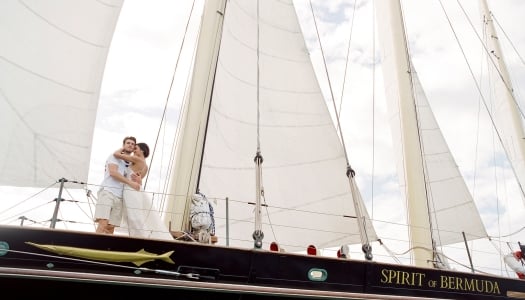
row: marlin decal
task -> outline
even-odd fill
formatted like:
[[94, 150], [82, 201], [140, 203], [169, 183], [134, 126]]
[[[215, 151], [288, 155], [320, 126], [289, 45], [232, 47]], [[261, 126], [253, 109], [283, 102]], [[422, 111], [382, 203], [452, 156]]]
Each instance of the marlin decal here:
[[140, 266], [145, 263], [158, 259], [174, 265], [174, 261], [170, 257], [174, 251], [170, 251], [160, 255], [158, 254], [148, 252], [143, 249], [139, 250], [141, 251], [133, 252], [109, 251], [65, 246], [36, 244], [37, 243], [27, 242], [25, 243], [33, 246], [53, 253], [80, 258], [109, 262], [130, 262], [138, 266]]

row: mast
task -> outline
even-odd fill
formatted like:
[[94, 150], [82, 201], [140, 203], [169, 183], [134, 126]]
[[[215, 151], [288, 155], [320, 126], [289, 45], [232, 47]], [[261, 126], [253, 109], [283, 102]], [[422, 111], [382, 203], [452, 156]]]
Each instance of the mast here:
[[256, 200], [254, 216], [255, 226], [252, 236], [254, 241], [254, 249], [261, 249], [264, 236], [264, 233], [262, 229], [262, 215], [261, 206], [263, 193], [262, 188], [262, 169], [263, 157], [261, 151], [260, 128], [260, 63], [260, 5], [259, 0], [257, 0], [257, 18], [256, 22], [257, 34], [257, 76], [257, 98], [257, 148], [254, 160], [256, 173], [256, 180], [255, 184], [256, 192], [255, 198]]
[[397, 158], [400, 184], [404, 189], [408, 214], [408, 227], [412, 249], [416, 266], [421, 266], [442, 268], [437, 247], [457, 243], [466, 240], [474, 240], [488, 236], [485, 228], [471, 194], [462, 176], [437, 122], [410, 58], [400, 1], [379, 1], [376, 5], [379, 34], [383, 52], [382, 62], [385, 79], [385, 96], [388, 101], [393, 142]]
[[480, 0], [480, 9], [484, 27], [486, 32], [485, 37], [486, 50], [489, 57], [489, 66], [491, 77], [494, 82], [493, 87], [493, 93], [494, 109], [488, 112], [493, 117], [498, 135], [500, 138], [505, 152], [511, 164], [512, 169], [518, 182], [524, 203], [525, 203], [524, 191], [525, 185], [525, 135], [519, 111], [518, 104], [514, 96], [512, 85], [499, 42], [498, 36], [494, 26], [493, 16], [489, 10], [486, 0]]
[[433, 256], [429, 249], [433, 249], [430, 227], [429, 210], [425, 182], [425, 172], [418, 126], [418, 118], [416, 110], [416, 99], [413, 89], [412, 66], [409, 57], [405, 31], [403, 25], [403, 17], [399, 1], [386, 1], [376, 4], [379, 23], [383, 23], [386, 31], [380, 31], [380, 36], [383, 41], [385, 59], [383, 59], [385, 77], [387, 72], [395, 72], [390, 76], [398, 83], [388, 86], [386, 82], [384, 86], [390, 90], [386, 92], [394, 97], [393, 102], [397, 103], [398, 115], [398, 123], [394, 125], [398, 127], [403, 138], [401, 142], [401, 150], [403, 158], [404, 179], [407, 184], [405, 189], [408, 211], [409, 232], [416, 266], [428, 267], [432, 266]]
[[182, 114], [182, 125], [176, 142], [175, 165], [172, 169], [166, 218], [171, 230], [185, 230], [188, 225], [189, 211], [189, 205], [192, 195], [197, 192], [200, 169], [205, 139], [205, 131], [207, 126], [209, 110], [218, 55], [226, 0], [208, 0], [205, 4], [193, 71], [193, 75], [188, 96], [185, 102]]

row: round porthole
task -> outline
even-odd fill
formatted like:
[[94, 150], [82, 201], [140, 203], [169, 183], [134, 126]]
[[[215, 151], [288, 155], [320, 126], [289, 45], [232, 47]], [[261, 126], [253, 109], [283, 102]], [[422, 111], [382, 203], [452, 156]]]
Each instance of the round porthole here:
[[0, 256], [3, 256], [7, 254], [9, 250], [9, 246], [7, 242], [0, 242]]
[[308, 271], [308, 278], [313, 281], [325, 281], [327, 278], [327, 271], [323, 269], [313, 268]]

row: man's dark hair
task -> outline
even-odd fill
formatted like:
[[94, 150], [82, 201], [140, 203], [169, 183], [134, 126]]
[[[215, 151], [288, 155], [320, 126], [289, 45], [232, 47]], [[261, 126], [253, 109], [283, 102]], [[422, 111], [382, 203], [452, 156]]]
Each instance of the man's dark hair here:
[[136, 145], [140, 148], [143, 153], [145, 158], [147, 158], [149, 155], [149, 146], [145, 143], [139, 143]]
[[136, 138], [132, 136], [128, 136], [124, 138], [123, 141], [123, 145], [125, 144], [127, 140], [133, 140], [136, 144]]

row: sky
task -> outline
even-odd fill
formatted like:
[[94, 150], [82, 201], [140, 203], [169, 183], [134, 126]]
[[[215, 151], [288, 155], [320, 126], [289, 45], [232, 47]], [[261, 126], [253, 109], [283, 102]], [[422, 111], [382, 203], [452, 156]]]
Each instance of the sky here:
[[[147, 1], [128, 1], [124, 3], [109, 54], [103, 81], [92, 149], [89, 183], [97, 184], [102, 181], [104, 161], [120, 145], [124, 136], [132, 135], [155, 151], [149, 162], [152, 169], [146, 190], [161, 191], [167, 163], [161, 159], [169, 157], [184, 85], [176, 84], [169, 90], [175, 68], [179, 77], [183, 77], [188, 60], [177, 61], [192, 1], [151, 0]], [[509, 169], [500, 163], [498, 168], [488, 166], [489, 156], [472, 156], [475, 147], [491, 147], [493, 138], [490, 129], [477, 130], [477, 111], [467, 110], [472, 106], [477, 107], [479, 101], [475, 88], [457, 41], [451, 34], [451, 24], [469, 58], [469, 65], [478, 72], [481, 59], [476, 37], [464, 42], [463, 37], [472, 36], [462, 11], [462, 7], [476, 27], [479, 23], [477, 0], [454, 1], [450, 0], [439, 1], [403, 0], [409, 46], [417, 70], [437, 119], [469, 187], [473, 193], [480, 212], [488, 220], [486, 224], [491, 235], [503, 235], [519, 229], [524, 214], [523, 203], [512, 182]], [[372, 218], [381, 220], [378, 231], [385, 235], [395, 235], [396, 226], [388, 225], [401, 223], [405, 217], [399, 195], [388, 127], [378, 57], [373, 51], [379, 47], [374, 41], [371, 1], [358, 1], [354, 15], [354, 1], [324, 0], [312, 0], [313, 7], [336, 103], [341, 103], [341, 120], [351, 166], [356, 170], [358, 183]], [[499, 0], [488, 2], [506, 38], [500, 37], [502, 45], [510, 54], [506, 57], [517, 97], [522, 104], [525, 73], [524, 63], [521, 57], [525, 56], [525, 34], [520, 23], [525, 13], [525, 2], [520, 0]], [[330, 97], [329, 87], [321, 58], [309, 2], [305, 0], [294, 0], [311, 55], [326, 97]], [[1, 188], [16, 203], [29, 201], [38, 189], [26, 195], [15, 189]], [[188, 55], [200, 15], [196, 13], [191, 20], [183, 54]], [[349, 36], [352, 36], [348, 68], [344, 79]], [[400, 210], [379, 206], [384, 202], [396, 203]], [[161, 124], [160, 120], [169, 97], [169, 105], [166, 109], [167, 123]], [[498, 184], [498, 197], [491, 196], [496, 180]], [[196, 1], [195, 11], [199, 11], [203, 1]], [[0, 222], [14, 222], [10, 219], [0, 219]], [[369, 113], [355, 113], [362, 108]], [[340, 100], [344, 85], [344, 102]]]

